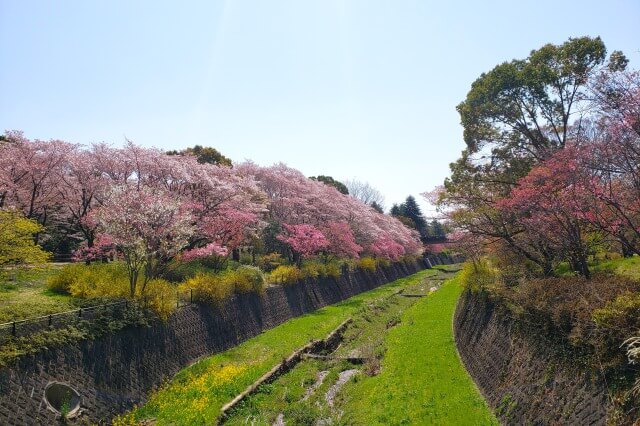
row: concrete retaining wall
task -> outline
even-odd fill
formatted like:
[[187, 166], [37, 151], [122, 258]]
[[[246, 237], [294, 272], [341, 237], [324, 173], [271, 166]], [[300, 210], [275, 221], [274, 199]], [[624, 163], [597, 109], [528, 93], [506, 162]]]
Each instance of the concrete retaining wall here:
[[492, 408], [502, 423], [510, 425], [602, 425], [606, 423], [608, 400], [606, 386], [596, 375], [559, 361], [549, 346], [533, 337], [515, 329], [513, 323], [499, 313], [485, 295], [465, 292], [458, 304], [454, 321], [454, 328], [457, 347], [464, 364]]

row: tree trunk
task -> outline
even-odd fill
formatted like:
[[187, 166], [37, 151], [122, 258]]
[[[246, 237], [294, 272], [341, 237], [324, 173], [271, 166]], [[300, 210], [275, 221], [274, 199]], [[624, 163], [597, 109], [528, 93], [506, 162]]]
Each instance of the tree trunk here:
[[628, 258], [633, 256], [634, 252], [634, 251], [627, 243], [623, 242], [621, 242], [621, 249], [623, 257]]

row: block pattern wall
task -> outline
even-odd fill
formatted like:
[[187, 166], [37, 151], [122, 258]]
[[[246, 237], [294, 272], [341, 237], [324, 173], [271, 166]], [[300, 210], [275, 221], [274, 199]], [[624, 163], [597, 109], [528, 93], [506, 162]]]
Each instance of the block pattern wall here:
[[465, 292], [458, 304], [454, 321], [454, 328], [457, 347], [464, 364], [497, 416], [503, 424], [512, 425], [530, 424], [535, 425], [606, 425], [608, 401], [606, 385], [596, 375], [559, 361], [545, 342], [515, 329], [513, 322], [504, 317], [486, 296]]

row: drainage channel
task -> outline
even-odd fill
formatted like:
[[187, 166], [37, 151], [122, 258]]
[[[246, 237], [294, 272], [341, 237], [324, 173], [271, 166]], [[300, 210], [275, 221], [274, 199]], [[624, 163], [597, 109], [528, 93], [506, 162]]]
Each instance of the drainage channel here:
[[360, 311], [338, 333], [332, 332], [334, 337], [331, 345], [319, 345], [314, 348], [305, 346], [294, 353], [296, 361], [269, 378], [251, 386], [241, 399], [219, 419], [221, 423], [238, 424], [266, 424], [277, 426], [300, 424], [312, 424], [318, 426], [339, 423], [344, 417], [343, 406], [345, 398], [349, 398], [347, 386], [350, 381], [379, 374], [386, 349], [385, 337], [388, 330], [402, 323], [403, 312], [422, 298], [437, 290], [442, 283], [444, 274], [440, 271], [419, 284], [404, 288], [391, 295], [368, 304]]
[[344, 332], [352, 321], [350, 317], [342, 323], [335, 329], [323, 340], [317, 341], [313, 341], [295, 351], [287, 358], [277, 365], [229, 402], [222, 407], [218, 420], [219, 424], [223, 424], [235, 408], [247, 398], [258, 391], [260, 386], [268, 384], [276, 380], [277, 378], [293, 369], [303, 358], [307, 354], [316, 354], [335, 351], [342, 340]]

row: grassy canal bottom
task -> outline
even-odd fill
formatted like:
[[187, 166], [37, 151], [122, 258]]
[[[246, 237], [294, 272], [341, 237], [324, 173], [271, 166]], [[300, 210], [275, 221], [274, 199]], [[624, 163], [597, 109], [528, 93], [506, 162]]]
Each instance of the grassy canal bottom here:
[[283, 324], [223, 353], [214, 355], [182, 371], [166, 386], [151, 397], [147, 404], [116, 420], [115, 424], [134, 424], [147, 418], [158, 424], [214, 424], [221, 407], [270, 368], [312, 338], [321, 339], [345, 319], [353, 318], [341, 343], [333, 352], [308, 357], [290, 371], [271, 383], [261, 385], [257, 392], [241, 402], [225, 420], [225, 424], [282, 425], [463, 424], [498, 424], [457, 357], [452, 330], [452, 318], [461, 288], [455, 277], [456, 265], [421, 272]]

